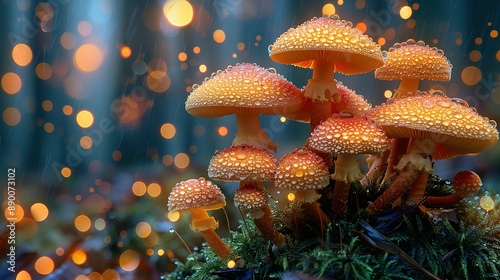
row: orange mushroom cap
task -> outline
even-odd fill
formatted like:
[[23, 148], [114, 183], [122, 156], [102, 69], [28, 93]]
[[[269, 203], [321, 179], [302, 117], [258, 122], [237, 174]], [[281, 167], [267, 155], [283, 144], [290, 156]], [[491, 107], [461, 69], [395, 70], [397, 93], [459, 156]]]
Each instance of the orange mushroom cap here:
[[204, 178], [197, 179], [191, 179], [177, 183], [171, 192], [168, 198], [168, 211], [182, 211], [192, 209], [196, 209], [213, 210], [223, 208], [226, 204], [224, 195], [221, 191], [220, 188]]
[[[354, 90], [349, 88], [339, 81], [336, 81], [336, 85], [339, 91], [341, 97], [341, 101], [337, 103], [331, 103], [332, 111], [334, 113], [339, 113], [337, 107], [341, 106], [345, 107], [345, 110], [352, 112], [355, 116], [361, 115], [368, 111], [373, 106], [361, 95], [357, 94]], [[302, 122], [310, 122], [312, 109], [312, 105], [313, 101], [308, 98], [302, 97], [302, 106], [296, 110], [282, 113], [285, 118]]]
[[391, 80], [405, 78], [412, 78], [442, 81], [449, 81], [451, 77], [451, 72], [452, 66], [445, 56], [443, 51], [434, 47], [431, 48], [422, 41], [415, 42], [412, 38], [402, 43], [396, 43], [387, 51], [383, 51], [384, 61], [384, 65], [375, 70], [375, 78], [383, 80]]
[[235, 206], [239, 208], [241, 207], [242, 211], [247, 212], [252, 219], [256, 219], [261, 218], [264, 214], [261, 208], [267, 207], [267, 196], [263, 188], [256, 184], [252, 183], [244, 183], [246, 184], [237, 189], [234, 196], [234, 202]]
[[244, 144], [236, 146], [231, 146], [215, 154], [210, 161], [208, 169], [208, 176], [213, 179], [223, 181], [265, 181], [274, 179], [277, 164], [276, 159], [272, 153], [268, 150]]
[[382, 129], [371, 121], [364, 117], [359, 116], [355, 116], [351, 113], [345, 112], [340, 114], [335, 114], [331, 117], [319, 125], [311, 134], [308, 140], [309, 147], [316, 150], [327, 153], [352, 155], [361, 154], [370, 154], [382, 152], [387, 149], [387, 137]]
[[294, 108], [300, 106], [299, 89], [281, 75], [277, 74], [274, 68], [265, 69], [255, 64], [245, 63], [241, 63], [234, 66], [229, 66], [223, 71], [219, 71], [213, 74], [210, 78], [206, 78], [201, 85], [193, 85], [193, 89], [191, 93], [187, 98], [185, 106], [188, 113], [194, 116], [201, 117], [218, 117], [230, 114], [279, 114], [283, 111], [287, 111], [289, 107]]
[[455, 191], [455, 194], [463, 198], [468, 197], [473, 194], [480, 190], [482, 186], [482, 181], [478, 174], [472, 171], [468, 170], [464, 170], [459, 172], [455, 174], [452, 180], [452, 185]]
[[383, 65], [383, 60], [380, 48], [371, 38], [364, 34], [359, 30], [353, 27], [351, 22], [339, 19], [337, 15], [329, 17], [326, 16], [312, 19], [302, 24], [295, 28], [291, 28], [287, 31], [278, 37], [274, 44], [269, 47], [269, 54], [271, 59], [276, 62], [286, 64], [292, 64], [296, 66], [308, 68], [313, 68], [315, 59], [335, 63], [335, 71], [345, 74], [358, 74], [371, 71]]
[[329, 183], [329, 172], [328, 168], [321, 158], [320, 156], [304, 148], [298, 149], [298, 148], [285, 155], [280, 160], [276, 173], [275, 186], [282, 189], [291, 190], [309, 190], [320, 189], [327, 186]]
[[440, 92], [428, 93], [423, 91], [405, 98], [391, 99], [385, 103], [374, 108], [368, 112], [367, 116], [384, 129], [388, 137], [395, 138], [411, 138], [430, 139], [436, 143], [436, 152], [433, 156], [434, 159], [449, 158], [463, 154], [480, 152], [492, 146], [498, 139], [498, 132], [495, 122], [479, 115], [474, 108], [470, 108], [463, 100], [456, 98], [449, 98]]

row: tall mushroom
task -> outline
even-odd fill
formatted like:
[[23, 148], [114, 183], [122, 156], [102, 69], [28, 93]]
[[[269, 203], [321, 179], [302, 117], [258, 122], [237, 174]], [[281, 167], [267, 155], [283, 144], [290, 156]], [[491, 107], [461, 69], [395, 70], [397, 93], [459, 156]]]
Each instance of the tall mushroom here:
[[[236, 192], [240, 194], [255, 191], [257, 186], [261, 190], [258, 194], [261, 198], [264, 191], [262, 182], [274, 180], [277, 164], [276, 159], [272, 153], [268, 150], [249, 145], [243, 144], [241, 145], [231, 146], [215, 154], [211, 160], [208, 169], [208, 176], [214, 180], [227, 181], [235, 181], [240, 182], [239, 188]], [[262, 234], [276, 246], [281, 248], [285, 243], [285, 239], [283, 235], [274, 229], [274, 219], [270, 208], [267, 203], [258, 210], [259, 202], [258, 206], [253, 205], [249, 210], [256, 215], [250, 215], [255, 224]], [[242, 205], [237, 201], [238, 205]]]
[[[412, 38], [403, 43], [396, 43], [387, 51], [383, 51], [384, 61], [384, 65], [375, 70], [375, 78], [382, 80], [392, 80], [401, 79], [399, 86], [395, 91], [394, 98], [404, 98], [408, 93], [413, 94], [417, 91], [420, 79], [421, 80], [450, 81], [452, 66], [445, 56], [442, 50], [426, 45], [424, 41], [415, 42]], [[408, 148], [409, 142], [409, 138], [399, 138], [391, 144], [388, 167], [384, 177], [383, 182], [388, 182], [394, 174], [394, 167]]]
[[276, 151], [278, 145], [272, 141], [261, 127], [259, 114], [280, 114], [300, 105], [300, 91], [290, 82], [280, 75], [273, 68], [265, 69], [255, 64], [241, 63], [234, 66], [229, 66], [223, 71], [219, 71], [208, 78], [200, 85], [193, 85], [193, 90], [187, 99], [185, 105], [187, 112], [194, 116], [201, 117], [218, 117], [235, 113], [238, 131], [232, 145], [247, 144]]
[[218, 187], [203, 177], [198, 179], [191, 179], [177, 183], [171, 192], [168, 198], [168, 208], [170, 217], [178, 217], [180, 212], [187, 211], [191, 214], [192, 220], [190, 227], [193, 231], [199, 231], [207, 243], [220, 258], [225, 259], [233, 252], [217, 234], [215, 231], [219, 224], [214, 217], [208, 215], [207, 210], [213, 210], [223, 208], [226, 204], [224, 195]]
[[297, 148], [282, 157], [279, 161], [276, 173], [275, 181], [275, 186], [279, 188], [296, 192], [296, 199], [302, 202], [302, 209], [306, 212], [308, 217], [314, 219], [321, 228], [330, 223], [330, 219], [326, 216], [319, 206], [317, 202], [320, 196], [316, 191], [325, 187], [329, 184], [329, 172], [328, 167], [318, 155], [304, 148], [299, 149]]
[[[367, 115], [386, 131], [388, 137], [395, 138], [412, 138], [408, 151], [401, 159], [395, 167], [402, 173], [389, 186], [367, 209], [368, 213], [376, 214], [390, 207], [394, 201], [403, 195], [412, 185], [421, 172], [431, 173], [433, 169], [432, 162], [432, 157], [448, 158], [470, 153], [478, 153], [492, 146], [498, 139], [498, 132], [496, 128], [496, 123], [480, 116], [475, 109], [470, 108], [458, 99], [449, 98], [441, 93], [433, 93], [422, 92], [403, 98], [395, 99], [374, 108]], [[422, 198], [410, 198], [415, 201], [411, 204], [417, 203]], [[419, 188], [426, 186], [412, 186]]]
[[480, 177], [474, 172], [469, 170], [465, 170], [456, 173], [452, 179], [452, 185], [455, 193], [445, 196], [438, 197], [438, 196], [427, 197], [423, 203], [424, 206], [429, 207], [434, 207], [445, 208], [450, 207], [459, 202], [463, 199], [469, 197], [480, 190], [482, 185], [482, 181]]
[[383, 65], [383, 60], [380, 48], [371, 38], [352, 26], [351, 22], [339, 19], [336, 15], [330, 17], [326, 16], [312, 19], [281, 34], [269, 48], [270, 58], [277, 63], [290, 64], [301, 67], [313, 69], [312, 77], [308, 82], [305, 89], [305, 97], [311, 99], [313, 103], [313, 107], [311, 119], [311, 132], [322, 121], [331, 116], [330, 102], [340, 102], [340, 95], [333, 76], [335, 72], [346, 74], [359, 74], [371, 71]]
[[309, 146], [313, 149], [328, 153], [332, 153], [338, 157], [335, 163], [335, 173], [330, 176], [336, 181], [332, 200], [333, 206], [333, 213], [336, 218], [342, 218], [346, 214], [349, 191], [351, 183], [363, 178], [356, 155], [363, 154], [370, 154], [382, 152], [387, 148], [387, 138], [383, 130], [367, 118], [359, 116], [355, 116], [348, 112], [343, 113], [334, 115], [319, 125], [311, 134], [309, 141]]

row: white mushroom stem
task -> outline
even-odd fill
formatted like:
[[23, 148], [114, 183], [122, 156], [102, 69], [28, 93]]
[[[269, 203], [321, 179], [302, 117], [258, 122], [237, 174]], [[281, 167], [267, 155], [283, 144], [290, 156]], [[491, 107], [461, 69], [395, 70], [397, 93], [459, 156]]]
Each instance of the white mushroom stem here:
[[277, 144], [272, 141], [264, 130], [262, 130], [259, 115], [257, 114], [236, 114], [236, 118], [238, 131], [234, 140], [232, 144], [235, 145], [246, 144], [266, 149], [277, 150]]
[[369, 182], [377, 182], [380, 180], [382, 172], [380, 171], [382, 167], [386, 165], [390, 153], [389, 149], [377, 154], [372, 154], [367, 157], [366, 162], [367, 160], [369, 170], [368, 171], [365, 175], [360, 181], [360, 182], [364, 187], [368, 186]]
[[394, 139], [391, 145], [390, 152], [389, 156], [387, 169], [381, 184], [384, 184], [391, 181], [395, 176], [396, 172], [395, 168], [396, 164], [400, 161], [401, 158], [407, 151], [409, 143], [410, 138], [398, 138]]
[[349, 194], [350, 187], [352, 182], [356, 181], [362, 178], [363, 176], [359, 167], [359, 163], [355, 155], [347, 155], [339, 154], [335, 163], [335, 172], [331, 177], [336, 181], [335, 183], [332, 200], [332, 212], [334, 217], [338, 219], [344, 218], [347, 211], [348, 198]]
[[409, 148], [407, 154], [403, 156], [395, 168], [401, 171], [399, 175], [383, 194], [376, 199], [366, 210], [371, 214], [376, 214], [386, 209], [390, 206], [400, 197], [411, 188], [418, 188], [412, 191], [412, 196], [407, 196], [407, 201], [414, 201], [418, 202], [422, 200], [426, 185], [421, 183], [413, 185], [422, 172], [432, 173], [433, 170], [430, 155], [433, 154], [435, 147], [435, 142], [430, 139], [421, 139], [413, 138]]
[[206, 210], [202, 209], [189, 209], [189, 213], [190, 213], [193, 219], [192, 226], [191, 226], [193, 230], [199, 230], [199, 231], [207, 243], [212, 249], [221, 259], [225, 259], [233, 252], [217, 234], [214, 229], [217, 228], [218, 224], [213, 217], [209, 216]]
[[312, 100], [311, 127], [312, 132], [316, 126], [324, 120], [331, 116], [331, 106], [330, 102], [339, 102], [341, 98], [340, 93], [337, 87], [336, 82], [334, 79], [335, 65], [334, 63], [321, 60], [315, 60], [313, 66], [313, 71], [312, 78], [308, 80], [308, 84], [306, 86], [304, 96]]

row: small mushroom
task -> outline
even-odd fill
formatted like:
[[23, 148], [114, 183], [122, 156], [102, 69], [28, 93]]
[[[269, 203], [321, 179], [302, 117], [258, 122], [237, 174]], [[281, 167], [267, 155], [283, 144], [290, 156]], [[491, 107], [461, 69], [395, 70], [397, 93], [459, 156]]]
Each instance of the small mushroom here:
[[[277, 165], [276, 158], [268, 149], [264, 149], [249, 145], [243, 144], [236, 146], [231, 146], [223, 150], [216, 153], [211, 160], [208, 169], [208, 176], [214, 180], [227, 181], [236, 181], [240, 182], [239, 189], [235, 192], [243, 191], [249, 185], [258, 186], [264, 193], [263, 181], [270, 181], [274, 180]], [[274, 219], [269, 205], [266, 203], [260, 210], [265, 214], [261, 216], [257, 214], [251, 216], [255, 224], [263, 235], [275, 245], [281, 248], [285, 243], [285, 237], [273, 228]], [[254, 207], [252, 212], [260, 212]], [[244, 204], [237, 204], [241, 206]]]
[[[412, 187], [422, 190], [426, 185], [412, 186], [415, 180], [420, 176], [420, 172], [433, 172], [432, 157], [449, 158], [470, 153], [478, 153], [492, 146], [498, 139], [498, 132], [496, 128], [496, 123], [481, 116], [473, 108], [469, 108], [467, 104], [457, 99], [449, 98], [438, 92], [431, 94], [423, 91], [405, 98], [394, 99], [384, 104], [377, 106], [367, 114], [373, 121], [383, 128], [389, 138], [413, 138], [407, 152], [401, 159], [395, 168], [401, 172], [396, 179], [380, 197], [366, 209], [373, 214], [383, 211]], [[417, 196], [408, 197], [409, 204], [417, 204], [423, 199], [423, 191], [416, 191]]]
[[278, 73], [273, 68], [265, 69], [255, 64], [241, 63], [234, 66], [229, 66], [223, 71], [219, 71], [208, 78], [200, 85], [193, 85], [193, 90], [186, 100], [185, 106], [188, 113], [198, 117], [218, 117], [226, 115], [235, 114], [237, 123], [238, 131], [232, 145], [247, 144], [276, 151], [277, 144], [273, 143], [261, 126], [258, 114], [281, 114], [300, 106], [300, 90]]
[[330, 183], [328, 167], [318, 155], [304, 148], [299, 149], [297, 148], [282, 157], [279, 161], [275, 179], [275, 186], [281, 189], [296, 191], [296, 199], [302, 202], [302, 208], [307, 214], [307, 216], [313, 218], [321, 228], [330, 223], [330, 219], [323, 212], [316, 201], [321, 197], [315, 191], [325, 187]]
[[330, 17], [326, 16], [312, 19], [281, 34], [269, 48], [270, 58], [277, 63], [290, 64], [301, 67], [313, 69], [312, 77], [308, 82], [305, 89], [305, 97], [311, 99], [313, 103], [313, 108], [311, 118], [311, 132], [322, 121], [331, 116], [330, 102], [340, 102], [340, 95], [333, 76], [335, 72], [346, 74], [359, 74], [371, 71], [383, 65], [383, 60], [380, 48], [371, 38], [352, 26], [351, 22], [340, 19], [335, 15]]
[[314, 130], [309, 139], [309, 147], [313, 149], [328, 153], [332, 153], [338, 157], [335, 163], [335, 172], [330, 177], [335, 180], [335, 184], [333, 196], [333, 213], [336, 218], [341, 218], [346, 214], [349, 191], [351, 183], [363, 178], [356, 155], [363, 154], [370, 154], [382, 152], [387, 148], [387, 137], [382, 129], [365, 117], [355, 116], [348, 112], [343, 113], [334, 115], [322, 123]]
[[423, 204], [423, 205], [427, 207], [440, 208], [446, 208], [451, 207], [455, 204], [459, 202], [463, 199], [471, 196], [480, 190], [482, 186], [482, 182], [480, 177], [475, 172], [467, 170], [459, 172], [455, 174], [452, 180], [452, 184], [454, 191], [454, 193], [447, 196], [438, 197], [434, 196], [427, 197]]
[[190, 227], [193, 231], [199, 231], [207, 243], [220, 258], [225, 259], [233, 252], [217, 234], [215, 231], [219, 224], [214, 217], [208, 215], [207, 210], [214, 210], [222, 208], [226, 205], [225, 196], [218, 187], [202, 177], [198, 179], [191, 179], [177, 183], [171, 192], [168, 198], [168, 204], [169, 216], [178, 216], [180, 212], [187, 211], [191, 214], [192, 220]]

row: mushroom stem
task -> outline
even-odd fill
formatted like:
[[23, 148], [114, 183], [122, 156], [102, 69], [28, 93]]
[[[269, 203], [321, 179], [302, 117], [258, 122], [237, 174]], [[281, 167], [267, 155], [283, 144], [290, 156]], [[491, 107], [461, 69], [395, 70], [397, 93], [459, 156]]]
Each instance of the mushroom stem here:
[[423, 203], [424, 207], [435, 208], [442, 208], [440, 207], [446, 208], [451, 207], [455, 204], [461, 201], [463, 198], [455, 193], [445, 196], [437, 197], [439, 196], [433, 196], [427, 197]]
[[395, 90], [394, 98], [403, 98], [409, 93], [415, 93], [418, 89], [418, 87], [420, 79], [418, 78], [402, 78], [398, 88], [398, 89]]
[[260, 148], [269, 149], [276, 151], [278, 145], [272, 141], [264, 130], [262, 130], [260, 120], [258, 114], [236, 114], [237, 127], [238, 131], [235, 138], [232, 143], [234, 146], [242, 144], [246, 144], [255, 146]]
[[301, 206], [303, 210], [306, 214], [306, 217], [314, 219], [321, 229], [326, 225], [330, 224], [331, 220], [327, 216], [320, 207], [319, 203], [316, 203], [320, 196], [320, 195], [315, 192], [317, 191], [311, 190], [297, 190], [296, 195], [297, 200], [303, 201]]
[[267, 205], [261, 209], [263, 213], [263, 216], [259, 218], [253, 220], [256, 226], [264, 237], [266, 237], [271, 243], [275, 245], [279, 248], [283, 247], [285, 244], [285, 239], [284, 235], [275, 230], [273, 222], [274, 221], [272, 213], [270, 207]]
[[424, 171], [423, 171], [416, 180], [411, 188], [411, 189], [405, 201], [406, 206], [407, 205], [417, 205], [421, 203], [424, 198], [426, 188], [428, 179], [430, 174], [428, 172]]
[[409, 138], [395, 138], [391, 146], [388, 162], [388, 166], [381, 184], [383, 184], [387, 182], [390, 182], [395, 173], [396, 172], [394, 168], [396, 164], [400, 161], [401, 158], [407, 151], [409, 143]]
[[335, 219], [342, 219], [346, 217], [349, 192], [351, 183], [338, 180], [335, 183], [334, 192], [333, 190], [332, 207], [332, 212]]
[[369, 214], [376, 214], [380, 213], [388, 208], [400, 197], [404, 194], [404, 193], [412, 184], [418, 177], [422, 171], [414, 168], [411, 163], [407, 163], [400, 174], [389, 187], [386, 191], [385, 191], [371, 204], [366, 209]]
[[367, 187], [369, 182], [378, 182], [381, 178], [381, 176], [385, 173], [381, 172], [381, 167], [386, 165], [387, 163], [388, 157], [389, 159], [390, 150], [385, 150], [384, 152], [376, 154], [370, 154], [366, 160], [368, 164], [369, 169], [367, 173], [365, 175], [360, 181], [361, 184], [366, 187], [366, 185]]
[[363, 176], [360, 169], [358, 161], [356, 155], [343, 154], [339, 154], [335, 163], [335, 172], [331, 176], [332, 179], [337, 181], [352, 182], [356, 181], [362, 178]]
[[[197, 224], [196, 226], [192, 226], [192, 228], [198, 229], [203, 237], [207, 243], [212, 249], [221, 259], [225, 259], [233, 252], [217, 234], [214, 229], [218, 226], [218, 222], [214, 225], [208, 225], [213, 220], [213, 217], [209, 216], [206, 210], [202, 209], [188, 209], [193, 219], [193, 225]], [[200, 224], [207, 224], [204, 226], [200, 226]]]

